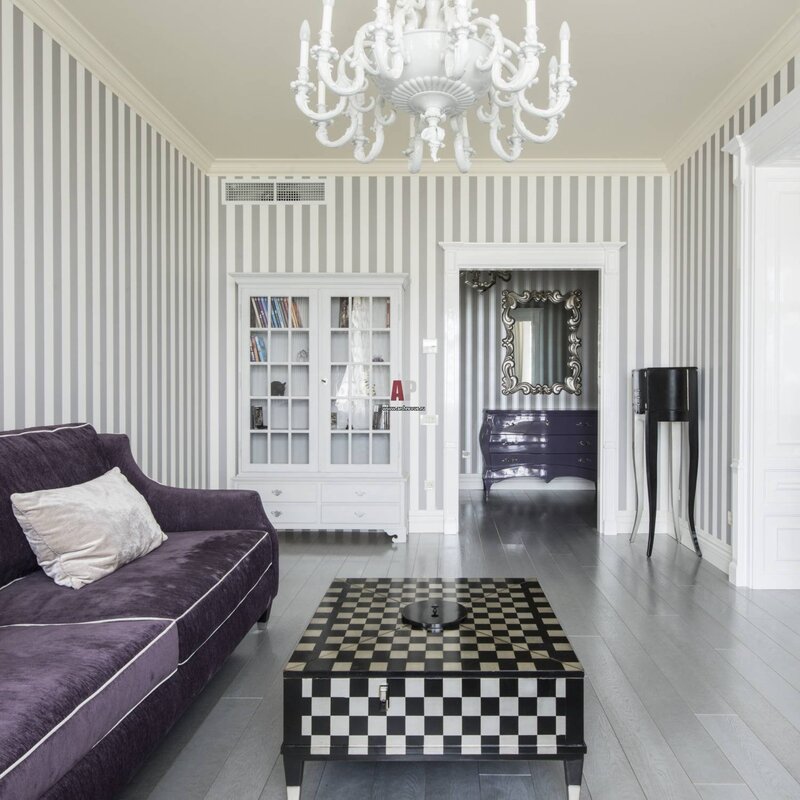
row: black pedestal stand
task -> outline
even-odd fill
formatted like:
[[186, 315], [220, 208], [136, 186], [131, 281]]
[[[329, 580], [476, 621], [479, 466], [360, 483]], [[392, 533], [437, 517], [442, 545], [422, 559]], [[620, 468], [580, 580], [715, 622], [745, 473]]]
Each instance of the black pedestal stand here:
[[[631, 542], [637, 531], [642, 512], [635, 444], [636, 415], [644, 415], [645, 429], [645, 462], [647, 491], [649, 504], [649, 522], [647, 556], [651, 556], [654, 542], [657, 502], [658, 466], [658, 422], [677, 422], [688, 423], [689, 454], [687, 512], [693, 545], [698, 557], [703, 556], [698, 542], [694, 515], [699, 455], [698, 382], [697, 367], [673, 367], [667, 368], [652, 368], [633, 371], [633, 413], [632, 445], [636, 480], [636, 517], [631, 535]], [[670, 488], [672, 483], [672, 465], [670, 456]], [[676, 520], [675, 525], [676, 538], [680, 539]]]

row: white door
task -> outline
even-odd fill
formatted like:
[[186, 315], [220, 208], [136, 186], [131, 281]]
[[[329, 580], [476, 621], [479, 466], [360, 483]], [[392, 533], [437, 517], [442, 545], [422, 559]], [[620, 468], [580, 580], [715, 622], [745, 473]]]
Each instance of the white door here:
[[755, 200], [756, 204], [755, 257], [756, 267], [753, 286], [753, 343], [754, 363], [752, 393], [753, 403], [752, 426], [752, 484], [753, 588], [800, 588], [800, 169], [761, 168], [756, 170]]

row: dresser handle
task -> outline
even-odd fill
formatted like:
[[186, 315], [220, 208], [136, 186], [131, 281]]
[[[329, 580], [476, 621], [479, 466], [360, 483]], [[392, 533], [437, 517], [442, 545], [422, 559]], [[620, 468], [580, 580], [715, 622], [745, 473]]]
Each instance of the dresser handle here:
[[273, 488], [272, 493], [275, 496], [279, 496], [283, 493], [282, 490], [278, 489], [274, 489]]
[[578, 462], [582, 464], [587, 463], [592, 463], [592, 459], [587, 457], [582, 457], [578, 459]]
[[366, 512], [358, 511], [357, 511], [353, 513], [356, 517], [360, 518], [364, 517], [365, 513]]
[[579, 442], [579, 446], [581, 446], [585, 447], [590, 446], [591, 442], [584, 440], [580, 440]]
[[589, 423], [585, 421], [576, 421], [576, 426], [580, 428], [589, 426]]
[[356, 496], [361, 497], [362, 497], [366, 495], [366, 491], [362, 490], [358, 490], [354, 492]]
[[279, 510], [275, 510], [271, 513], [276, 517], [281, 517], [283, 513], [283, 512]]

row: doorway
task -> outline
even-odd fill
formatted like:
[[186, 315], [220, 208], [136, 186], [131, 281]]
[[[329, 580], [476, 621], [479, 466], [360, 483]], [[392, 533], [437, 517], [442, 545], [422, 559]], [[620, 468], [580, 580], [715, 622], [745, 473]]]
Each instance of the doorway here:
[[620, 479], [619, 430], [621, 411], [619, 360], [619, 254], [623, 243], [504, 244], [464, 243], [441, 243], [444, 253], [444, 287], [445, 307], [443, 359], [445, 371], [444, 410], [444, 533], [457, 534], [459, 530], [459, 487], [461, 470], [460, 427], [463, 388], [460, 362], [461, 318], [459, 288], [461, 272], [533, 269], [595, 270], [599, 272], [599, 334], [598, 357], [600, 368], [598, 386], [599, 417], [598, 439], [597, 530], [610, 536], [617, 533], [618, 488]]

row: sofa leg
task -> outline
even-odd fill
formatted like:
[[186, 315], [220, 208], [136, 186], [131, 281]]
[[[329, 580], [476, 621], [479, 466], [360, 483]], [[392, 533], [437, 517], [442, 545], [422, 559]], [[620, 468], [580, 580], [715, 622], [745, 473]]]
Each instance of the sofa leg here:
[[262, 625], [266, 625], [270, 616], [271, 608], [271, 604], [258, 619], [258, 623]]

